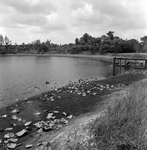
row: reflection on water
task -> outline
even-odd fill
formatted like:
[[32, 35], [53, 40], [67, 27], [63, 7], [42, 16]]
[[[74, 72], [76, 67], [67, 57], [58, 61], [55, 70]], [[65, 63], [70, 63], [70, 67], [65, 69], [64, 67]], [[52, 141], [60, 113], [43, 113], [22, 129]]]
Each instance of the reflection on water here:
[[[57, 85], [66, 84], [70, 81], [76, 81], [81, 78], [84, 79], [94, 77], [92, 78], [106, 77], [110, 76], [112, 72], [112, 68], [111, 68], [109, 63], [103, 62], [84, 59], [75, 58], [59, 57], [46, 57], [24, 56], [7, 56], [5, 57], [0, 57], [0, 102], [4, 104], [5, 103], [6, 104], [14, 101], [15, 99], [20, 98], [28, 97], [51, 89], [51, 86], [57, 84]], [[45, 84], [46, 80], [50, 82], [49, 86]], [[39, 90], [34, 87], [39, 87]]]

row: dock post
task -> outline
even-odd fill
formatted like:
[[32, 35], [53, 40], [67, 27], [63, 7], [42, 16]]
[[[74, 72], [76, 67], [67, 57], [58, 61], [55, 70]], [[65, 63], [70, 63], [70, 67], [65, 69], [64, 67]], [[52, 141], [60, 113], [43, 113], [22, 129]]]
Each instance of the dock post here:
[[116, 58], [114, 56], [113, 61], [113, 76], [115, 76], [115, 62]]
[[147, 57], [145, 60], [145, 64], [144, 68], [147, 69]]
[[136, 68], [136, 59], [135, 61], [135, 70]]
[[121, 57], [120, 59], [120, 65], [119, 63], [120, 67], [120, 75], [121, 73], [121, 66], [122, 68], [121, 63]]
[[124, 69], [124, 74], [126, 71], [126, 58], [125, 60]]

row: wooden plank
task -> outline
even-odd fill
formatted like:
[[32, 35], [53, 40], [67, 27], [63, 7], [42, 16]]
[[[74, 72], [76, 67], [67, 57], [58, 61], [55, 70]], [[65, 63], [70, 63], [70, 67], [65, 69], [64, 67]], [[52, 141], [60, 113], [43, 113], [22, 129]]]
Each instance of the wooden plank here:
[[141, 61], [145, 61], [147, 59], [139, 58], [118, 58], [118, 57], [114, 59], [118, 60], [116, 59], [128, 60], [136, 60]]

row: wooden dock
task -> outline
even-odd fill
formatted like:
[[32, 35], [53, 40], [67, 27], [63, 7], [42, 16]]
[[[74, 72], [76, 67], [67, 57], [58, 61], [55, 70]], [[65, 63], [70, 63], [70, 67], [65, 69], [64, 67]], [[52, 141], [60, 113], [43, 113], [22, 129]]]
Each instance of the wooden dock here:
[[113, 76], [117, 75], [116, 74], [116, 69], [117, 67], [120, 71], [121, 72], [123, 68], [124, 72], [131, 69], [147, 69], [147, 59], [139, 58], [128, 58], [118, 57], [114, 57], [113, 60]]

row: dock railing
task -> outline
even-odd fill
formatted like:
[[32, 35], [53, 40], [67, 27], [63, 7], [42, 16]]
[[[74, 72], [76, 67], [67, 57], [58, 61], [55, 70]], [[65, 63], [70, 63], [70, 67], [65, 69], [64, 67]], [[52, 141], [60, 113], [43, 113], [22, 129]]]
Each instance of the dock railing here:
[[120, 72], [121, 72], [123, 68], [124, 72], [131, 69], [147, 69], [147, 57], [146, 59], [140, 58], [128, 58], [118, 57], [114, 57], [113, 60], [113, 76], [117, 75], [116, 74], [116, 68], [119, 68]]

